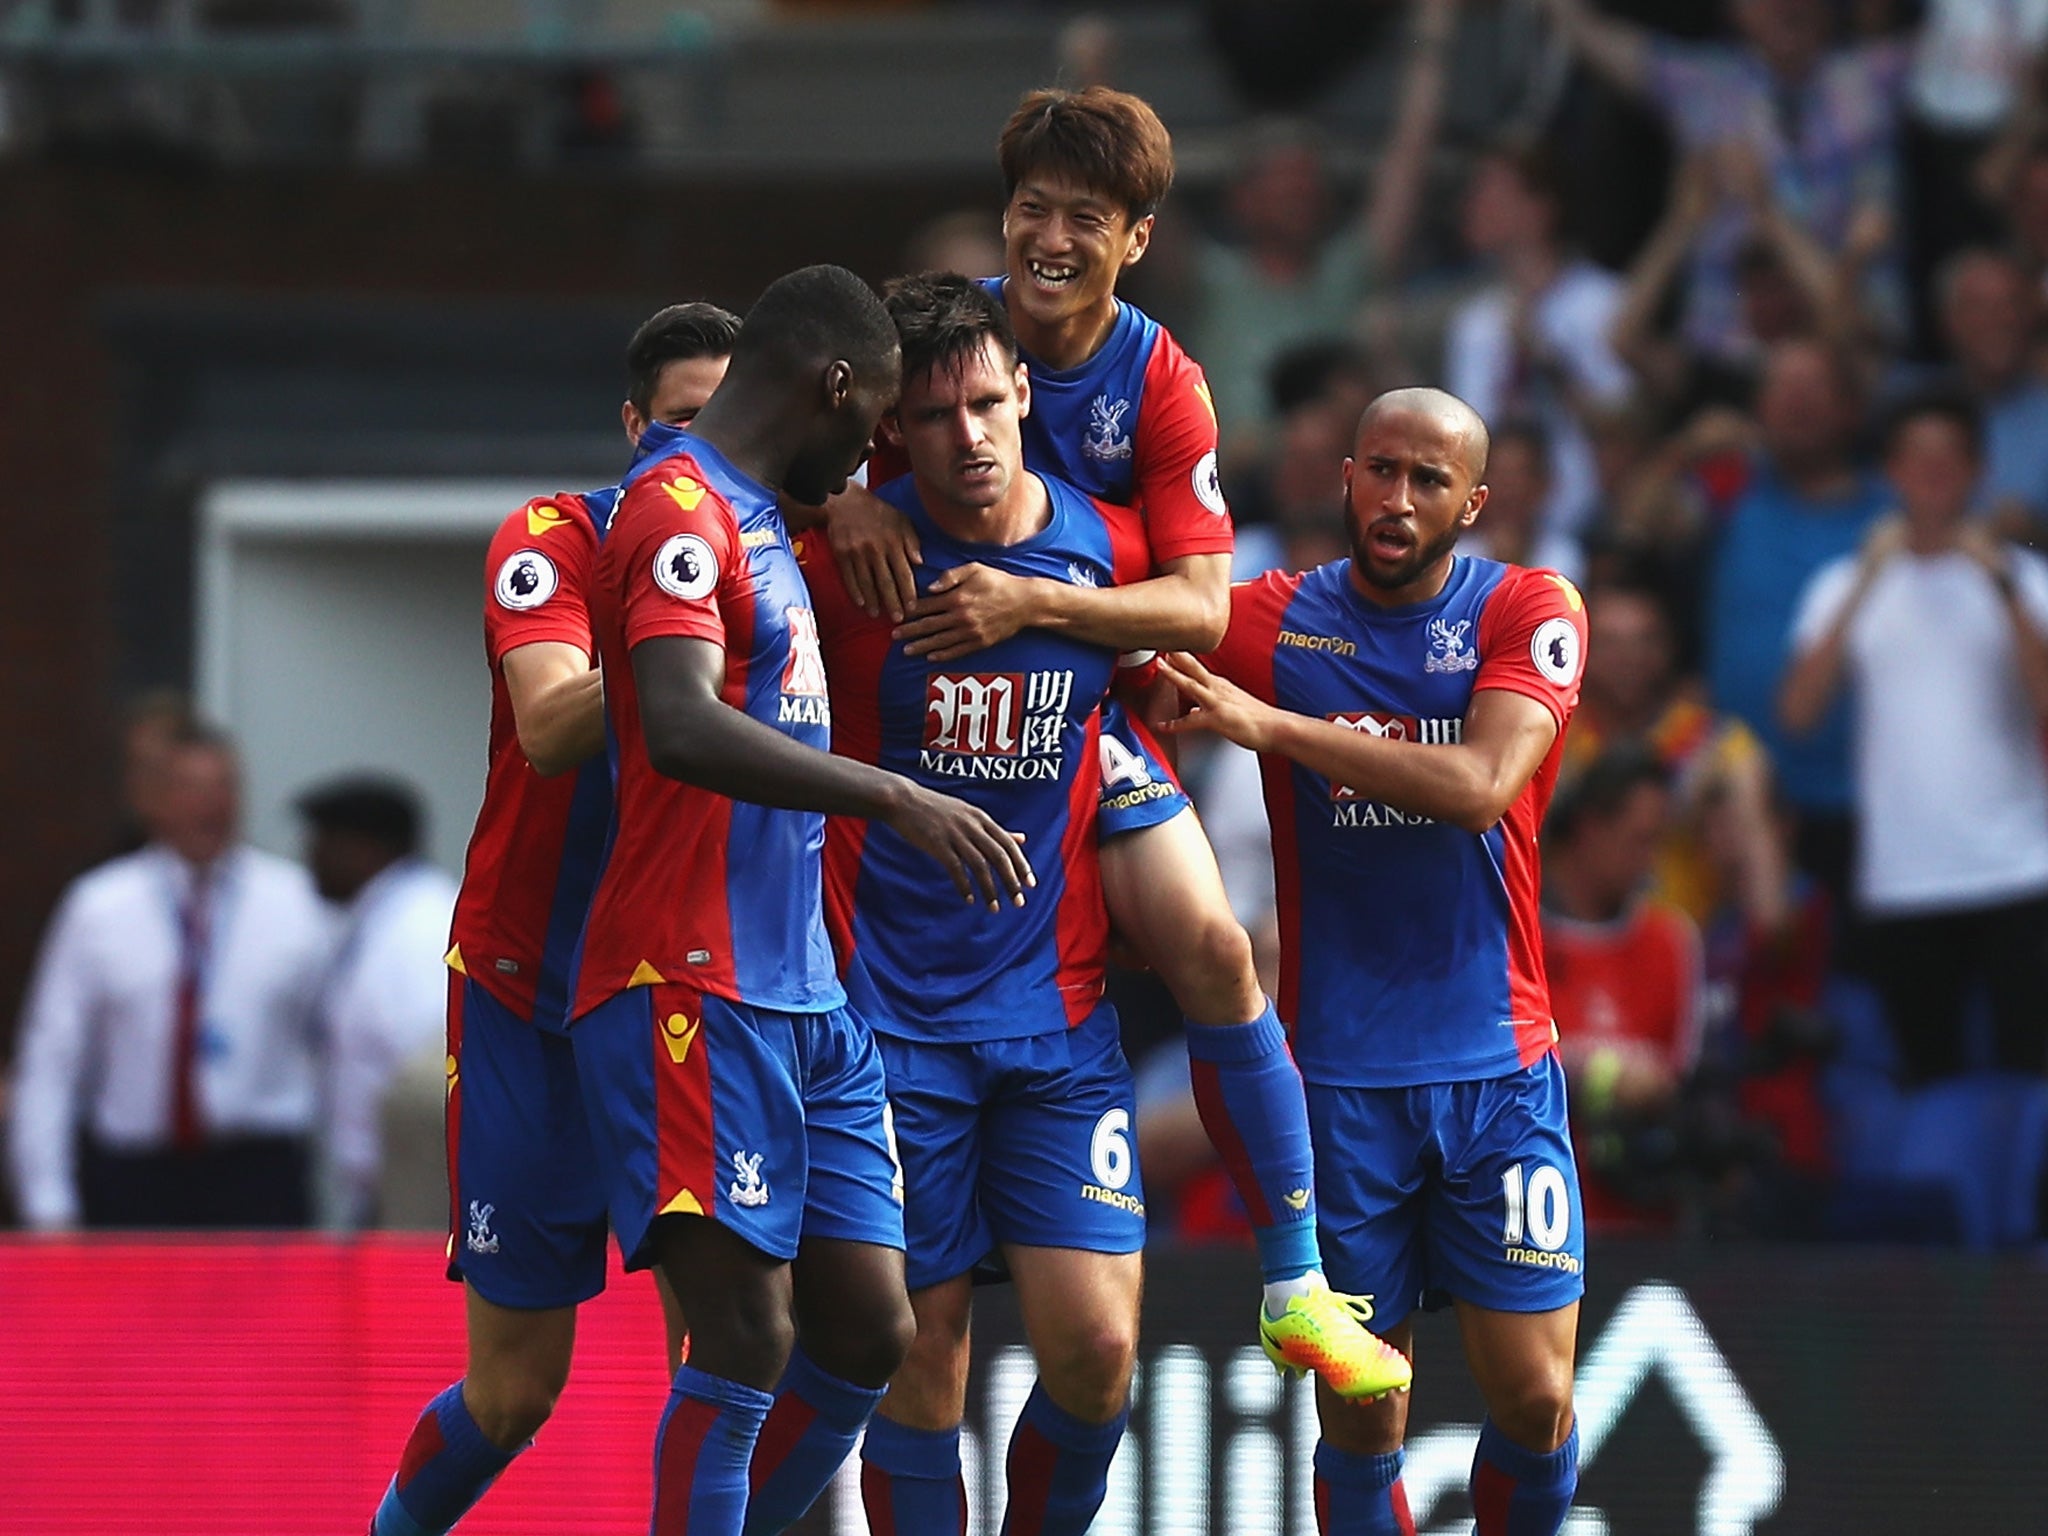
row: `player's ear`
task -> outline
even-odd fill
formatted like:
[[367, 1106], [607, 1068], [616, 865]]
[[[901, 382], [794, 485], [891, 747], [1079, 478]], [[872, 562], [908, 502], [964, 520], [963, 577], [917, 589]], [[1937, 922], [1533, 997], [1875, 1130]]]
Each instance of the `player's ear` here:
[[630, 398], [622, 403], [620, 415], [621, 423], [629, 442], [636, 447], [647, 426], [647, 420], [641, 414]]
[[1342, 483], [1347, 505], [1350, 499], [1354, 469], [1354, 459], [1348, 455], [1342, 462]]
[[883, 414], [877, 425], [877, 436], [899, 451], [904, 448], [904, 437], [898, 411], [893, 408]]
[[1155, 216], [1149, 214], [1134, 222], [1130, 230], [1129, 243], [1121, 264], [1124, 268], [1135, 265], [1147, 251], [1155, 223]]
[[1031, 392], [1028, 368], [1021, 360], [1016, 366], [1014, 380], [1019, 402], [1019, 418], [1029, 416], [1031, 405]]
[[854, 374], [851, 364], [843, 359], [836, 359], [828, 364], [821, 377], [824, 402], [828, 411], [836, 412], [844, 407], [853, 390]]
[[1474, 487], [1459, 518], [1458, 527], [1469, 528], [1476, 520], [1489, 495], [1489, 487], [1483, 483]]

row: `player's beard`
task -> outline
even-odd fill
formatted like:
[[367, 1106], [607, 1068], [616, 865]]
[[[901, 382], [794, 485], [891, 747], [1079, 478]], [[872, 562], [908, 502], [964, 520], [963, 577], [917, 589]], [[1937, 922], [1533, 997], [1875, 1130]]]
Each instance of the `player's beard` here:
[[1397, 591], [1413, 583], [1426, 571], [1454, 551], [1465, 529], [1458, 521], [1435, 539], [1418, 545], [1396, 565], [1390, 568], [1375, 563], [1366, 540], [1373, 524], [1361, 524], [1352, 508], [1346, 505], [1346, 519], [1350, 537], [1354, 569], [1367, 584], [1384, 591]]

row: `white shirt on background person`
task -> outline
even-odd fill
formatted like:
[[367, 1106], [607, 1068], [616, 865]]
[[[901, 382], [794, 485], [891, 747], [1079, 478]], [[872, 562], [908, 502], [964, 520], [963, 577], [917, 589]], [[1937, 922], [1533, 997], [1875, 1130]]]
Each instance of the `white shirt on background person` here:
[[[2048, 762], [2044, 762], [2043, 726], [2030, 705], [2019, 676], [2012, 618], [1986, 570], [1962, 551], [1926, 556], [1898, 553], [1879, 571], [1848, 629], [1845, 659], [1853, 706], [1852, 746], [1859, 842], [1856, 893], [1865, 912], [1895, 916], [2004, 904], [2048, 892]], [[1835, 625], [1857, 579], [1857, 558], [1848, 556], [1819, 569], [1805, 591], [1791, 634], [1794, 653], [1810, 649]], [[2048, 633], [2048, 564], [2025, 550], [2011, 549], [2010, 567], [2020, 603], [2037, 627]]]
[[[178, 993], [184, 961], [183, 916], [193, 878], [193, 868], [165, 847], [153, 845], [90, 870], [67, 888], [47, 928], [21, 1020], [9, 1153], [23, 1222], [44, 1229], [75, 1226], [81, 1217], [73, 1148], [81, 1119], [99, 1144], [113, 1150], [139, 1152], [165, 1148], [172, 1142]], [[195, 1076], [200, 1121], [210, 1135], [308, 1135], [318, 1113], [315, 994], [332, 952], [332, 920], [300, 865], [239, 845], [217, 860], [210, 873]]]

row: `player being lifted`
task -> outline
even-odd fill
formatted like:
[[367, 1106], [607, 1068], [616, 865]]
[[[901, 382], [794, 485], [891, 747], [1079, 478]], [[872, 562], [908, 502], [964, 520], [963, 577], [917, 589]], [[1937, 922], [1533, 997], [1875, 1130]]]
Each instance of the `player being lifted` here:
[[[1226, 626], [1232, 527], [1217, 477], [1215, 413], [1201, 371], [1162, 327], [1115, 295], [1119, 274], [1142, 258], [1174, 172], [1170, 138], [1150, 106], [1125, 92], [1031, 92], [1004, 126], [997, 148], [1009, 198], [1003, 219], [1007, 273], [987, 285], [1003, 299], [1031, 377], [1032, 409], [1024, 425], [1025, 463], [1108, 503], [1140, 509], [1157, 573], [1125, 587], [1098, 587], [1011, 574], [980, 561], [953, 567], [919, 592], [913, 577], [921, 540], [899, 510], [852, 491], [833, 503], [828, 526], [850, 592], [869, 612], [889, 612], [910, 654], [947, 663], [1033, 627], [1126, 652], [1214, 646]], [[1268, 1356], [1285, 1370], [1313, 1369], [1345, 1396], [1373, 1396], [1407, 1385], [1407, 1363], [1362, 1326], [1370, 1309], [1327, 1288], [1317, 1253], [1313, 1165], [1303, 1090], [1277, 1017], [1255, 978], [1250, 941], [1231, 913], [1213, 855], [1190, 806], [1123, 711], [1114, 705], [1105, 715], [1102, 876], [1112, 924], [1160, 974], [1184, 1011], [1197, 1105], [1253, 1224], [1266, 1286], [1259, 1331]]]
[[811, 266], [770, 284], [742, 325], [726, 378], [687, 434], [634, 466], [598, 556], [592, 601], [616, 786], [612, 831], [581, 942], [571, 1036], [614, 1230], [630, 1267], [659, 1266], [693, 1327], [693, 1358], [678, 1370], [657, 1437], [653, 1536], [777, 1530], [807, 1508], [844, 1458], [909, 1346], [914, 1322], [903, 1284], [901, 1180], [890, 1145], [881, 1064], [868, 1027], [847, 1009], [822, 919], [820, 860], [826, 812], [864, 817], [940, 860], [965, 898], [1021, 905], [1031, 870], [1016, 842], [981, 811], [894, 774], [829, 753], [829, 705], [811, 603], [775, 502], [779, 491], [812, 504], [843, 487], [898, 389], [900, 358], [894, 327], [876, 295], [844, 268]]
[[[1081, 1536], [1101, 1503], [1124, 1426], [1137, 1335], [1145, 1214], [1132, 1143], [1133, 1082], [1103, 985], [1108, 930], [1095, 843], [1100, 712], [1117, 668], [1114, 648], [1032, 628], [947, 664], [909, 654], [888, 621], [852, 604], [820, 538], [799, 549], [815, 597], [833, 709], [836, 751], [960, 793], [1038, 850], [1039, 884], [1026, 912], [988, 914], [953, 902], [922, 855], [889, 827], [835, 818], [827, 830], [827, 910], [849, 994], [878, 1035], [904, 1168], [907, 1273], [917, 1337], [863, 1441], [863, 1493], [873, 1530], [965, 1536], [959, 1444], [967, 1387], [972, 1269], [999, 1248], [1014, 1279], [1040, 1374], [1011, 1440], [1007, 1533]], [[975, 281], [949, 274], [900, 279], [885, 292], [903, 344], [903, 395], [883, 438], [907, 454], [911, 473], [878, 489], [920, 534], [923, 581], [974, 561], [1017, 576], [1101, 586], [1150, 574], [1140, 519], [1024, 469], [1020, 429], [1031, 395], [1004, 306]]]
[[[1302, 575], [1270, 575], [1234, 589], [1229, 633], [1208, 664], [1173, 656], [1167, 668], [1193, 707], [1173, 728], [1214, 730], [1260, 753], [1273, 838], [1282, 950], [1281, 1004], [1307, 1084], [1318, 1165], [1322, 1247], [1335, 1283], [1373, 1295], [1394, 1343], [1411, 1350], [1411, 1311], [1453, 1300], [1467, 1358], [1488, 1407], [1470, 1485], [1479, 1536], [1551, 1536], [1562, 1528], [1578, 1479], [1571, 1371], [1583, 1265], [1582, 1215], [1540, 943], [1537, 837], [1578, 693], [1585, 647], [1584, 605], [1564, 577], [1453, 554], [1485, 502], [1486, 427], [1464, 403], [1433, 389], [1384, 394], [1364, 414], [1344, 474], [1351, 556]], [[1325, 1390], [1318, 1393], [1323, 1435], [1315, 1456], [1319, 1526], [1331, 1536], [1389, 1536], [1414, 1530], [1400, 1480], [1407, 1397], [1346, 1403]]]
[[[493, 686], [487, 780], [453, 923], [448, 1027], [449, 1275], [466, 1283], [468, 1354], [464, 1378], [437, 1396], [419, 1419], [371, 1527], [372, 1536], [435, 1536], [450, 1529], [547, 1420], [570, 1372], [576, 1307], [604, 1288], [606, 1212], [566, 1026], [570, 962], [601, 856], [612, 796], [603, 751], [603, 706], [588, 609], [591, 562], [618, 493], [609, 490], [536, 499], [510, 515], [493, 538], [485, 566], [484, 633]], [[666, 307], [638, 328], [627, 350], [628, 391], [621, 422], [636, 447], [693, 418], [722, 378], [740, 320], [714, 304], [694, 303]], [[671, 1352], [680, 1352], [681, 1318], [664, 1293]]]

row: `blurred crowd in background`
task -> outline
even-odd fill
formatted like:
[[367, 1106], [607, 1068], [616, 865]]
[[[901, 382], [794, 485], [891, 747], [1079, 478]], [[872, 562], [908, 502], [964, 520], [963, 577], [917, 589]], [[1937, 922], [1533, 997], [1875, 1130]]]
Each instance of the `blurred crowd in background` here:
[[[1561, 571], [1583, 591], [1592, 630], [1586, 678], [1545, 840], [1546, 951], [1591, 1218], [1609, 1230], [2016, 1246], [2042, 1238], [2048, 1118], [2048, 566], [2031, 550], [2048, 532], [2048, 0], [1733, 0], [1632, 7], [1671, 35], [1582, 0], [1426, 0], [1375, 6], [1246, 2], [1205, 8], [1244, 111], [1225, 174], [1177, 190], [1123, 291], [1166, 323], [1208, 372], [1224, 434], [1223, 481], [1239, 525], [1238, 576], [1342, 556], [1340, 468], [1362, 405], [1382, 388], [1435, 382], [1470, 401], [1491, 424], [1490, 496], [1465, 551]], [[247, 854], [278, 894], [234, 916], [302, 934], [311, 995], [263, 997], [245, 1027], [278, 1031], [280, 1067], [227, 1132], [312, 1146], [316, 1211], [344, 1226], [378, 1218], [374, 1106], [392, 1081], [439, 1089], [439, 943], [427, 940], [449, 891], [377, 901], [418, 843], [393, 786], [342, 783], [308, 795], [312, 878]], [[124, 896], [109, 865], [80, 881], [54, 919], [18, 1041], [12, 1140], [19, 1212], [38, 1226], [88, 1220], [129, 1101], [165, 1089], [122, 1085], [119, 1052], [60, 1039], [69, 989], [106, 970], [89, 952], [93, 903], [148, 902], [146, 864], [233, 842], [230, 748], [176, 712], [142, 711], [131, 733], [130, 803], [142, 852]], [[1196, 1240], [1242, 1231], [1195, 1115], [1172, 1011], [1143, 977], [1122, 977], [1119, 997], [1141, 1083], [1144, 1174], [1158, 1231]], [[1272, 985], [1277, 928], [1256, 764], [1232, 747], [1191, 739], [1183, 767]], [[1561, 71], [1541, 110], [1504, 139], [1452, 140], [1459, 29], [1510, 9]], [[160, 993], [129, 1011], [178, 1043], [199, 930], [235, 931], [159, 875]], [[1314, 126], [1318, 93], [1365, 48], [1399, 55], [1385, 136], [1359, 145]], [[905, 247], [906, 268], [1002, 269], [995, 200], [940, 218]], [[1115, 21], [1081, 17], [1066, 32], [1065, 83], [1125, 84]], [[372, 961], [368, 932], [403, 906], [418, 941]], [[340, 1005], [350, 968], [364, 973], [359, 1018]], [[179, 1152], [176, 1114], [146, 1153]], [[225, 953], [202, 978], [242, 985]]]

